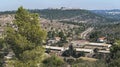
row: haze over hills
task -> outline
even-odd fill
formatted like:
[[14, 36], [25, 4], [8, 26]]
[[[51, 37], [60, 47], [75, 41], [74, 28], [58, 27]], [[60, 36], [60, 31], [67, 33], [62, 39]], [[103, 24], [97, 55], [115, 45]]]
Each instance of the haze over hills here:
[[112, 10], [91, 10], [92, 12], [102, 16], [113, 20], [120, 20], [120, 9], [114, 9]]

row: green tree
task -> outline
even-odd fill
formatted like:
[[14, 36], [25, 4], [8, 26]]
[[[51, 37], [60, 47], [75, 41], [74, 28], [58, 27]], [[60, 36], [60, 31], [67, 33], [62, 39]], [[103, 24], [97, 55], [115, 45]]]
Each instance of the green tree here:
[[6, 44], [7, 43], [5, 43], [3, 38], [0, 38], [0, 67], [3, 67], [4, 56], [6, 56], [7, 55], [9, 50]]
[[72, 45], [69, 45], [69, 49], [63, 52], [62, 56], [67, 56], [68, 57], [72, 56], [73, 57], [77, 57], [76, 51]]
[[109, 62], [109, 67], [119, 67], [120, 65], [119, 61], [120, 63], [120, 40], [117, 40], [115, 44], [113, 44], [110, 50], [111, 52], [111, 59], [110, 57], [111, 62]]
[[62, 38], [59, 40], [63, 43], [66, 43], [67, 41], [66, 42], [67, 38], [68, 37], [66, 37], [64, 32], [62, 31], [61, 31], [58, 33], [60, 38]]
[[13, 22], [12, 26], [9, 25], [6, 31], [6, 35], [5, 39], [7, 43], [8, 43], [15, 54], [15, 56], [17, 60], [16, 59], [15, 63], [12, 63], [16, 66], [14, 67], [19, 67], [20, 64], [22, 66], [23, 64], [23, 67], [37, 67], [38, 63], [39, 65], [41, 61], [42, 61], [44, 53], [44, 48], [43, 50], [42, 45], [46, 38], [47, 33], [45, 32], [47, 31], [42, 30], [40, 26], [39, 19], [39, 15], [34, 13], [30, 13], [25, 9], [22, 7], [18, 8], [18, 9], [15, 15], [15, 20]]
[[65, 62], [60, 58], [56, 56], [52, 56], [48, 58], [43, 61], [44, 64], [43, 67], [66, 67], [65, 64]]

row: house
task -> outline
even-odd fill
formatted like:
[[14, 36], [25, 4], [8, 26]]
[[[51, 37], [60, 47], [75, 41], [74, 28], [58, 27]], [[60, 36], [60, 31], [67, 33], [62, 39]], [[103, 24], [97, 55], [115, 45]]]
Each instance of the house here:
[[100, 37], [99, 39], [98, 37], [98, 42], [102, 42], [103, 43], [107, 41], [106, 37]]
[[111, 46], [111, 44], [101, 43], [95, 43], [91, 42], [87, 44], [86, 44], [84, 48], [89, 49], [93, 49], [97, 48], [101, 50], [101, 49], [104, 50], [102, 49], [106, 50], [110, 50], [109, 49]]
[[47, 41], [47, 45], [51, 45], [57, 43], [56, 40], [52, 39], [51, 39]]
[[76, 48], [80, 48], [89, 49], [93, 49], [98, 48], [100, 50], [109, 50], [109, 49], [111, 46], [111, 44], [101, 43], [97, 43], [91, 42], [84, 40], [77, 40], [75, 41], [71, 41], [72, 46]]
[[15, 56], [14, 52], [10, 51], [12, 52], [9, 52], [7, 56], [3, 57], [6, 59], [11, 59]]
[[53, 38], [57, 41], [61, 41], [59, 40], [62, 38], [58, 37]]

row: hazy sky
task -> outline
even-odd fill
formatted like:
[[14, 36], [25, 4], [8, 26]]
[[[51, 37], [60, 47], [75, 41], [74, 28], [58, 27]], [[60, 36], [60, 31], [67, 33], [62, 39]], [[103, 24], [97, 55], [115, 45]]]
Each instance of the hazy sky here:
[[67, 7], [76, 8], [91, 9], [120, 9], [120, 0], [0, 0], [0, 11], [11, 10], [15, 10], [20, 6], [22, 6], [28, 9], [28, 8], [31, 9], [37, 9], [50, 8], [54, 8]]

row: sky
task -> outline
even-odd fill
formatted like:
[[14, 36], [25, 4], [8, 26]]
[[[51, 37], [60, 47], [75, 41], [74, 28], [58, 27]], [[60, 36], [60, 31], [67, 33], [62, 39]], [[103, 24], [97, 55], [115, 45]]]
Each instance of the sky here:
[[39, 9], [54, 8], [66, 7], [69, 8], [78, 8], [91, 10], [95, 10], [95, 9], [99, 10], [104, 9], [102, 10], [109, 9], [120, 9], [120, 0], [0, 0], [0, 11], [16, 10], [17, 10], [18, 7], [22, 6], [27, 9]]

